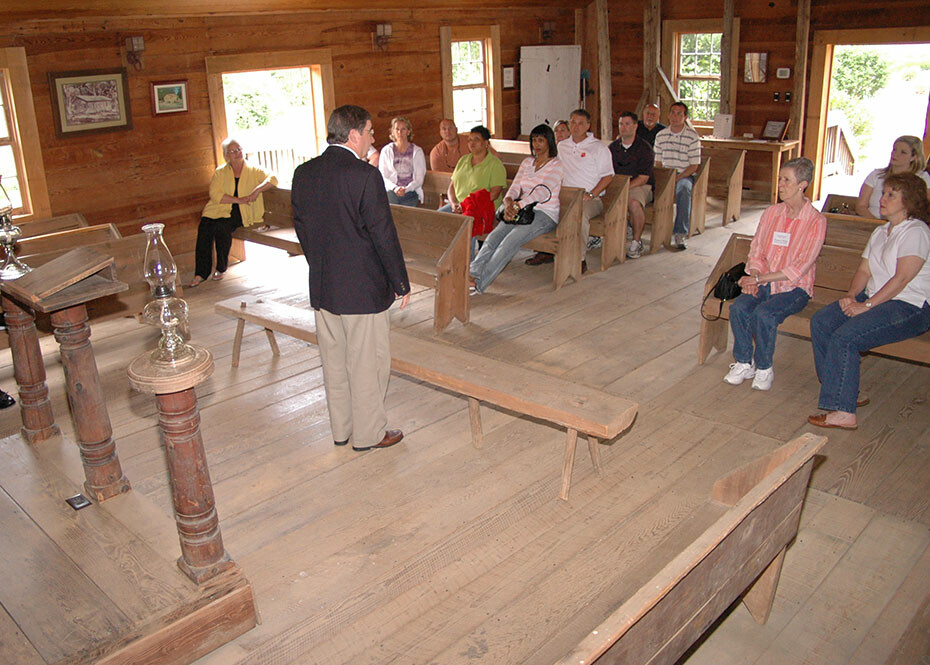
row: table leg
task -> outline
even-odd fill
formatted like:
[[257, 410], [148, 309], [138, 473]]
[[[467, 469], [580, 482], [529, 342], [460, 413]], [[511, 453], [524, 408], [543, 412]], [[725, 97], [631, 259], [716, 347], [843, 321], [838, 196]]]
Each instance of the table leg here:
[[101, 502], [130, 490], [130, 484], [122, 472], [112, 435], [112, 429], [90, 339], [90, 328], [87, 322], [87, 312], [84, 303], [50, 314], [55, 336], [60, 345], [61, 357], [77, 442], [85, 472], [85, 490]]
[[46, 383], [46, 373], [36, 330], [32, 311], [4, 295], [2, 301], [9, 338], [16, 382], [19, 388], [20, 411], [23, 424], [21, 431], [27, 441], [34, 444], [45, 440], [59, 433], [60, 429], [55, 420]]
[[157, 395], [158, 410], [171, 483], [174, 507], [182, 554], [177, 563], [181, 570], [198, 585], [235, 566], [224, 547], [200, 427], [200, 420], [194, 388], [189, 388], [179, 392]]
[[770, 201], [772, 205], [778, 202], [778, 182], [780, 170], [781, 158], [781, 150], [774, 150], [772, 153], [772, 171], [771, 194]]

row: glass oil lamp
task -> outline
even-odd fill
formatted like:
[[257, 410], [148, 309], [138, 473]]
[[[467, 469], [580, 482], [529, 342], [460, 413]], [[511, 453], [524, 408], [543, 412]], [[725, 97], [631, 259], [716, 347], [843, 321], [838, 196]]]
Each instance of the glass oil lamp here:
[[14, 243], [22, 236], [20, 227], [14, 225], [12, 215], [13, 207], [10, 199], [2, 185], [2, 178], [0, 178], [0, 244], [3, 248], [5, 253], [5, 259], [0, 268], [0, 280], [8, 281], [15, 280], [28, 272], [32, 269], [20, 261], [15, 255]]
[[194, 349], [186, 343], [181, 332], [187, 329], [189, 310], [187, 303], [183, 300], [174, 296], [177, 276], [177, 266], [162, 236], [164, 224], [154, 223], [141, 227], [147, 235], [143, 269], [145, 279], [150, 285], [154, 299], [144, 307], [143, 316], [145, 322], [159, 328], [161, 332], [156, 348], [151, 355], [153, 361], [160, 364], [175, 365], [193, 359], [195, 355]]

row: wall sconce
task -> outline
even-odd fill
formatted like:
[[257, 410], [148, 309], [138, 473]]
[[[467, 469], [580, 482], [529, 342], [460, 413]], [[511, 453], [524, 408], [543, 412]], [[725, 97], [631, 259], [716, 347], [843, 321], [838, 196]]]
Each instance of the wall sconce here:
[[547, 40], [551, 39], [553, 37], [555, 30], [555, 21], [545, 21], [542, 25], [542, 39]]
[[144, 37], [140, 36], [133, 37], [127, 37], [125, 41], [126, 55], [127, 62], [137, 71], [141, 71], [143, 67], [141, 54], [145, 49]]
[[392, 36], [392, 23], [380, 23], [376, 25], [376, 30], [373, 36], [374, 45], [378, 48], [382, 50], [386, 48]]

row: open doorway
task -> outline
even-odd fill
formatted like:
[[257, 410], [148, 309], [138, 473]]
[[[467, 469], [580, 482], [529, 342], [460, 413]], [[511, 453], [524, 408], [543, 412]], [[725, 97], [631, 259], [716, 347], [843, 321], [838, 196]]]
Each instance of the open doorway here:
[[853, 45], [838, 45], [834, 48], [827, 118], [821, 188], [824, 193], [856, 196], [864, 179], [872, 170], [887, 167], [894, 140], [902, 135], [924, 136], [930, 93], [930, 48], [925, 44], [857, 44]]

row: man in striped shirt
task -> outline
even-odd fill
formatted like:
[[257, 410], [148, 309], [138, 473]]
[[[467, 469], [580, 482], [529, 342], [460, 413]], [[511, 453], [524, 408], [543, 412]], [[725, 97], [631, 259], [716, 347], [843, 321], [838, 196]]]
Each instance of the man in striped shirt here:
[[701, 161], [701, 148], [699, 135], [685, 124], [688, 114], [687, 106], [681, 102], [676, 102], [671, 105], [669, 112], [669, 126], [658, 133], [655, 143], [655, 166], [676, 169], [676, 214], [673, 233], [673, 248], [679, 251], [686, 249], [685, 240], [689, 232], [693, 175], [697, 171]]

